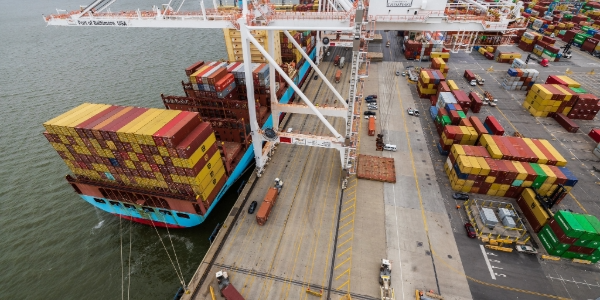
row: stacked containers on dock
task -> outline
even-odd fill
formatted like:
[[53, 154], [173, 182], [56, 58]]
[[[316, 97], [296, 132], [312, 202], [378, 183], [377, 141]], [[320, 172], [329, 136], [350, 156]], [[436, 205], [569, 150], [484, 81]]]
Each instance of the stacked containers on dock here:
[[483, 102], [481, 98], [477, 93], [472, 91], [472, 92], [469, 93], [469, 98], [471, 101], [471, 109], [473, 113], [479, 113], [483, 104]]
[[[509, 156], [497, 155], [499, 151], [489, 152], [490, 144], [484, 141], [485, 147], [454, 144], [451, 148], [444, 168], [449, 178], [453, 190], [497, 196], [512, 197], [518, 197], [526, 187], [536, 188], [541, 195], [549, 195], [557, 189], [559, 184], [563, 185], [568, 192], [578, 181], [567, 168], [525, 161], [511, 160]], [[482, 135], [481, 139], [490, 140], [490, 135]]]
[[549, 254], [569, 259], [576, 259], [587, 260], [595, 264], [600, 258], [600, 222], [595, 216], [584, 214], [572, 213], [568, 211], [558, 211], [538, 233], [538, 237]]
[[450, 57], [450, 53], [448, 52], [431, 52], [430, 56], [432, 59], [435, 58], [441, 58], [444, 62], [448, 62], [448, 61]]
[[431, 63], [430, 68], [434, 70], [439, 70], [445, 76], [447, 76], [449, 70], [449, 66], [447, 65], [445, 60], [440, 57], [436, 57], [431, 59]]
[[579, 94], [576, 101], [567, 116], [572, 119], [593, 120], [597, 114], [600, 110], [600, 98], [592, 94]]
[[521, 38], [518, 48], [519, 48], [524, 51], [528, 52], [532, 52], [534, 49], [535, 44], [538, 39], [542, 36], [538, 33], [534, 32], [525, 32]]
[[512, 64], [514, 59], [516, 59], [521, 58], [521, 54], [517, 52], [499, 52], [498, 57], [497, 55], [496, 61], [502, 63], [508, 63]]
[[212, 128], [209, 123], [201, 122], [197, 113], [171, 110], [139, 108], [85, 103], [45, 123], [45, 136], [73, 173], [87, 179], [112, 184], [116, 183], [147, 190], [166, 191], [174, 194], [194, 197], [208, 208], [227, 179], [225, 170]]
[[440, 70], [431, 70], [425, 69], [421, 70], [419, 78], [417, 85], [417, 90], [420, 98], [425, 98], [429, 99], [431, 95], [437, 94], [437, 87], [441, 82], [445, 81], [445, 77]]
[[525, 217], [531, 226], [534, 232], [539, 232], [546, 224], [550, 218], [550, 217], [536, 198], [534, 191], [530, 188], [525, 188], [517, 199], [517, 204], [521, 209]]
[[464, 114], [467, 114], [471, 105], [472, 100], [469, 97], [465, 92], [459, 89], [457, 89], [451, 91]]
[[557, 84], [534, 84], [529, 91], [522, 105], [525, 108], [535, 117], [545, 117], [550, 116], [555, 113], [559, 113], [568, 114], [571, 110], [577, 99], [577, 94], [565, 86]]
[[509, 68], [502, 81], [502, 87], [507, 90], [529, 90], [533, 85], [537, 79], [539, 75], [539, 71], [532, 69]]

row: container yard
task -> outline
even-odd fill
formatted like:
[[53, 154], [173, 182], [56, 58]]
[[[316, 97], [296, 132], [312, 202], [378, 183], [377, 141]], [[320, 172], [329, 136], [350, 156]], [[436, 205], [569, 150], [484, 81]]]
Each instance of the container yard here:
[[[190, 82], [182, 82], [185, 96], [161, 96], [168, 110], [147, 109], [121, 125], [107, 129], [106, 141], [130, 143], [131, 152], [158, 151], [163, 162], [176, 157], [180, 168], [197, 169], [191, 140], [222, 141], [216, 153], [223, 175], [232, 178], [237, 170], [227, 159], [249, 162], [254, 154], [257, 172], [253, 173], [193, 278], [185, 287], [182, 299], [215, 299], [214, 289], [227, 299], [303, 299], [315, 296], [330, 299], [375, 299], [416, 298], [480, 299], [494, 297], [500, 299], [587, 298], [600, 292], [600, 274], [594, 264], [600, 259], [600, 209], [594, 204], [598, 181], [595, 154], [600, 152], [596, 134], [599, 99], [595, 95], [599, 79], [587, 61], [600, 61], [586, 52], [571, 54], [567, 48], [595, 49], [595, 4], [579, 6], [540, 2], [522, 9], [524, 17], [508, 22], [500, 9], [464, 11], [462, 6], [445, 6], [443, 20], [478, 20], [485, 26], [513, 26], [509, 34], [494, 32], [477, 37], [458, 31], [380, 31], [382, 42], [367, 45], [366, 29], [356, 26], [354, 37], [362, 34], [362, 41], [335, 35], [336, 47], [330, 43], [316, 73], [309, 71], [303, 52], [314, 58], [313, 48], [320, 38], [312, 32], [273, 33], [253, 32], [259, 39], [245, 37], [250, 31], [244, 20], [239, 23], [241, 34], [228, 28], [224, 29], [229, 58], [239, 59], [241, 46], [245, 62], [199, 62], [185, 70]], [[212, 176], [205, 182], [208, 171], [201, 167], [200, 173], [171, 172], [173, 183], [112, 175], [120, 171], [110, 159], [101, 166], [72, 163], [74, 176], [66, 177], [77, 193], [98, 193], [97, 204], [113, 196], [76, 183], [80, 177], [83, 183], [121, 181], [130, 188], [188, 196], [188, 205], [207, 203], [210, 210]], [[85, 104], [46, 123], [46, 135], [59, 154], [79, 158], [65, 145], [72, 145], [75, 153], [93, 150], [110, 156], [98, 136], [85, 134], [87, 118], [109, 109], [108, 105]], [[183, 111], [194, 111], [205, 126], [176, 141], [171, 130], [160, 131]], [[302, 113], [274, 102], [288, 103], [294, 93], [304, 101]], [[384, 63], [356, 61], [367, 56], [365, 50], [382, 53]], [[273, 117], [282, 121], [278, 134], [267, 130]], [[348, 110], [343, 121], [333, 112], [338, 106]], [[331, 151], [343, 138], [346, 151]], [[255, 217], [247, 206], [261, 202]], [[356, 4], [357, 18], [363, 18], [362, 2]], [[288, 51], [290, 44], [302, 46], [305, 51]], [[289, 113], [268, 117], [278, 107]], [[294, 7], [293, 11], [314, 11], [314, 7]], [[375, 6], [369, 12], [381, 17], [382, 11]], [[136, 204], [164, 202], [150, 198]], [[263, 47], [277, 54], [278, 60], [271, 58]], [[344, 102], [331, 85], [342, 94], [351, 96]], [[430, 117], [419, 117], [418, 111], [429, 112]], [[274, 65], [279, 73], [268, 76]], [[390, 282], [392, 262], [395, 280]], [[84, 136], [75, 130], [82, 125]], [[258, 133], [266, 138], [257, 143]], [[227, 155], [231, 148], [239, 155]], [[519, 6], [512, 14], [521, 15]], [[294, 86], [298, 83], [305, 95]]]

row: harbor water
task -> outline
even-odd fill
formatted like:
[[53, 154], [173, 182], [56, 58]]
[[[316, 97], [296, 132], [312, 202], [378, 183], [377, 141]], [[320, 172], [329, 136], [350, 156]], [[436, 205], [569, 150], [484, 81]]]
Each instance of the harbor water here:
[[[44, 137], [42, 123], [84, 102], [163, 108], [160, 94], [183, 95], [181, 81], [185, 79], [184, 68], [198, 60], [215, 60], [226, 57], [222, 30], [73, 27], [47, 27], [41, 15], [55, 13], [57, 8], [72, 10], [93, 1], [56, 0], [48, 1], [33, 0], [5, 2], [0, 14], [0, 152], [0, 243], [2, 251], [0, 258], [0, 299], [171, 299], [180, 285], [179, 277], [189, 281], [209, 246], [208, 238], [216, 224], [224, 220], [236, 197], [236, 184], [205, 223], [192, 229], [165, 230], [132, 223], [96, 209], [81, 199], [63, 179], [69, 170]], [[113, 4], [112, 11], [135, 8], [151, 10], [153, 4], [159, 5], [164, 2], [128, 0]]]

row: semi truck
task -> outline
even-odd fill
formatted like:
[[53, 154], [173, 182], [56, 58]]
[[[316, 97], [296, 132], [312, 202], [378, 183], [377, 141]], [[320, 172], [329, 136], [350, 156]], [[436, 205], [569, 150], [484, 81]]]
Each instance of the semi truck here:
[[334, 58], [334, 66], [338, 66], [340, 61], [340, 56], [338, 55], [337, 54]]
[[227, 272], [223, 271], [218, 271], [216, 274], [218, 284], [221, 295], [223, 297], [227, 300], [245, 300], [244, 298], [231, 283], [228, 276]]
[[266, 223], [271, 212], [271, 211], [275, 204], [279, 194], [283, 186], [283, 181], [276, 177], [273, 187], [269, 188], [259, 209], [256, 215], [256, 219], [258, 224], [262, 226]]
[[380, 268], [380, 274], [379, 279], [381, 295], [381, 300], [395, 300], [394, 290], [391, 286], [391, 275], [392, 269], [390, 261], [386, 259], [382, 259], [382, 262]]
[[338, 83], [340, 82], [342, 73], [341, 70], [338, 69], [335, 74], [335, 82]]
[[482, 85], [484, 84], [485, 80], [481, 78], [481, 77], [470, 70], [465, 70], [464, 75], [465, 79], [469, 82], [471, 86], [476, 86], [477, 84]]
[[375, 118], [373, 116], [369, 116], [368, 133], [369, 136], [374, 136], [375, 134]]

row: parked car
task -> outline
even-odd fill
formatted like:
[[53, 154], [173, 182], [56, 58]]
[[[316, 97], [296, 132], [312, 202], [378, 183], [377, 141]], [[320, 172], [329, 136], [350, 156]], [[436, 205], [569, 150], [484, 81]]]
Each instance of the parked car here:
[[469, 195], [466, 193], [461, 192], [457, 192], [452, 195], [453, 198], [457, 200], [467, 200], [469, 199]]
[[376, 103], [377, 101], [377, 99], [369, 98], [371, 99], [365, 99], [365, 102], [370, 103]]
[[365, 98], [372, 98], [376, 99], [379, 97], [375, 94], [370, 94], [372, 95], [369, 95]]
[[378, 107], [376, 106], [368, 106], [368, 110], [378, 110]]
[[402, 72], [401, 76], [402, 75], [404, 77], [408, 74], [406, 72]]
[[420, 114], [418, 110], [416, 109], [414, 109], [414, 114], [413, 112], [414, 116], [417, 116], [417, 118]]
[[530, 246], [522, 245], [516, 245], [515, 247], [516, 251], [520, 252], [521, 253], [530, 254], [534, 254], [534, 255], [538, 253], [537, 250]]
[[400, 71], [396, 71], [395, 74], [396, 76], [400, 76], [401, 71], [400, 73]]
[[408, 108], [407, 111], [408, 114], [410, 115], [414, 115], [414, 110], [412, 108]]
[[248, 212], [249, 214], [253, 214], [255, 210], [257, 205], [257, 201], [252, 201], [250, 205], [249, 204]]
[[467, 234], [468, 237], [471, 238], [476, 238], [476, 232], [472, 224], [470, 223], [465, 223], [464, 227], [465, 227]]
[[376, 112], [369, 111], [365, 111], [364, 114], [366, 116], [372, 115], [376, 115]]

